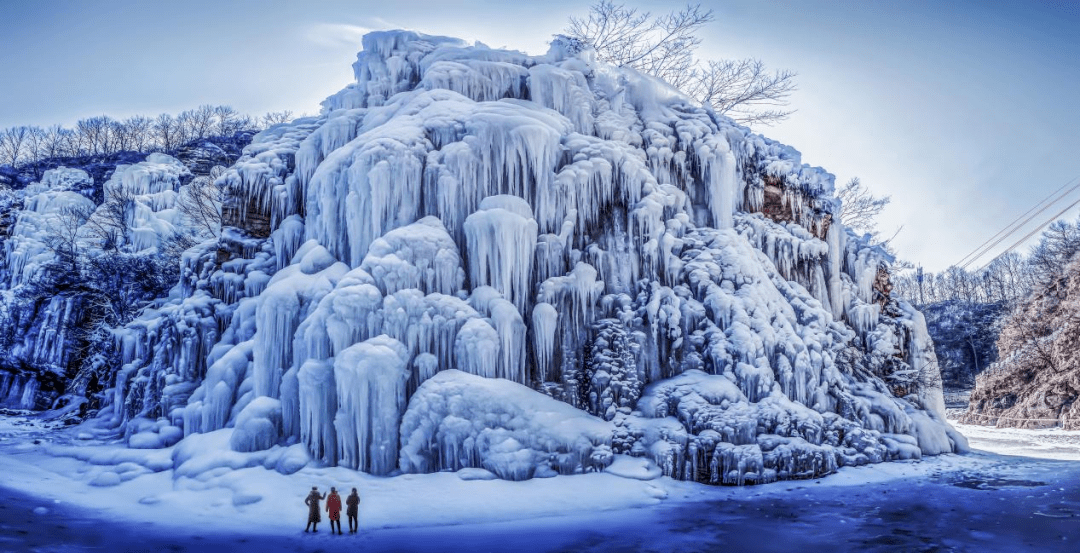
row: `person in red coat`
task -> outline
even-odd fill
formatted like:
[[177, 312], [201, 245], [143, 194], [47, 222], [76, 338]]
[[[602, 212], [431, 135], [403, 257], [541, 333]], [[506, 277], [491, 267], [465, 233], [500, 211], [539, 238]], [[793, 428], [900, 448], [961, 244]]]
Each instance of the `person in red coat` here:
[[342, 506], [341, 499], [337, 492], [335, 487], [331, 487], [331, 491], [326, 501], [326, 508], [329, 515], [331, 529], [331, 533], [333, 533], [336, 524], [337, 532], [340, 536], [342, 533], [340, 522], [340, 513]]

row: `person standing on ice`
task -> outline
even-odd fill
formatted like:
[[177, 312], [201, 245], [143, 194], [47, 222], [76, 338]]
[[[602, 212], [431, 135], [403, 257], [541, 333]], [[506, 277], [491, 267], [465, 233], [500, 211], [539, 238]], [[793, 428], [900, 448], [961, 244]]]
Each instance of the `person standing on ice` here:
[[350, 529], [350, 533], [356, 533], [358, 530], [358, 507], [360, 499], [356, 488], [352, 488], [352, 493], [348, 496], [346, 500], [348, 521]]
[[305, 504], [309, 506], [309, 514], [307, 527], [305, 528], [305, 532], [309, 532], [309, 527], [313, 532], [317, 532], [317, 525], [321, 520], [319, 501], [325, 498], [327, 496], [319, 494], [317, 487], [313, 486], [311, 491], [305, 500]]
[[331, 527], [331, 531], [333, 534], [336, 523], [337, 532], [340, 536], [342, 533], [340, 523], [340, 512], [342, 505], [340, 497], [337, 492], [335, 487], [331, 487], [331, 491], [327, 500], [326, 507], [329, 514], [329, 518]]

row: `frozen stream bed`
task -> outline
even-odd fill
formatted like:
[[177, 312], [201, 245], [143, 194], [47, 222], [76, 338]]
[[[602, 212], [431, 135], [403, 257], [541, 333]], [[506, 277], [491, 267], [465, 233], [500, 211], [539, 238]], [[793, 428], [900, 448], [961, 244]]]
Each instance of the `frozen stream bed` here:
[[[638, 460], [620, 459], [610, 472], [516, 482], [465, 479], [479, 476], [471, 472], [377, 478], [344, 469], [303, 469], [288, 476], [261, 467], [213, 469], [190, 479], [171, 469], [147, 469], [171, 460], [172, 450], [132, 451], [74, 428], [53, 428], [25, 414], [0, 416], [0, 551], [312, 551], [344, 548], [376, 551], [1077, 551], [1080, 539], [1080, 432], [1003, 430], [957, 425], [970, 438], [974, 453], [845, 469], [827, 478], [740, 488], [719, 488], [662, 478]], [[333, 536], [325, 526], [315, 535], [302, 532], [307, 513], [302, 499], [311, 485], [361, 490], [361, 534]]]

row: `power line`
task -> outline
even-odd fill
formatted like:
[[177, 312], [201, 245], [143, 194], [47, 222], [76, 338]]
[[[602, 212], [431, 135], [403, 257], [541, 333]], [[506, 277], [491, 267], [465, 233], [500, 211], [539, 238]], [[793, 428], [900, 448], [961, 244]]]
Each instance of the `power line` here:
[[[1059, 196], [1051, 202], [1047, 204], [1027, 218], [1023, 222], [1008, 233], [1002, 236], [995, 241], [973, 258], [967, 261], [961, 268], [965, 268], [975, 262], [976, 260], [984, 255], [994, 247], [1029, 223], [1037, 216], [1052, 206], [1058, 203], [1078, 188], [1080, 188], [1080, 183]], [[1051, 221], [1048, 221], [1039, 226], [1044, 226]]]
[[974, 272], [979, 272], [983, 270], [1000, 257], [1010, 252], [1030, 238], [1049, 224], [1057, 219], [1066, 212], [1080, 203], [1080, 198], [1041, 224], [1007, 249], [996, 256], [987, 263]]
[[[1038, 215], [1080, 187], [1080, 182], [1048, 203], [1045, 203], [1079, 178], [1079, 176], [1068, 181], [1058, 189], [1036, 204], [1026, 212], [1018, 217], [955, 264], [961, 268], [965, 268], [984, 255], [992, 248], [1027, 224]], [[1042, 208], [1035, 211], [1042, 204]], [[1025, 220], [1017, 224], [1021, 219]]]
[[1028, 215], [1039, 206], [1068, 186], [1075, 179], [1070, 179], [1061, 187], [1036, 204], [1026, 212], [1015, 219], [1004, 228], [981, 244], [974, 250], [962, 258], [956, 263], [954, 265], [959, 265], [967, 260], [971, 256], [980, 250], [991, 241], [1010, 228], [1022, 218]]

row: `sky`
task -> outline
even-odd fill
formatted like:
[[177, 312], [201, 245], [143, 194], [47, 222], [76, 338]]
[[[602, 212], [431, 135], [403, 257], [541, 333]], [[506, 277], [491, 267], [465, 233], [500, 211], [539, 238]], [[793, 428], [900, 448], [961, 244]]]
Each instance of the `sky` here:
[[[901, 257], [935, 272], [954, 264], [1047, 195], [1080, 176], [1080, 2], [1075, 0], [847, 2], [735, 0], [702, 2], [717, 18], [702, 30], [702, 59], [757, 57], [773, 68], [797, 71], [798, 89], [791, 98], [797, 112], [782, 124], [754, 129], [801, 151], [805, 163], [827, 168], [841, 184], [856, 176], [876, 194], [893, 198], [878, 222], [884, 236], [899, 231], [892, 242]], [[541, 55], [569, 16], [585, 14], [589, 1], [385, 1], [188, 0], [184, 2], [0, 0], [0, 64], [6, 75], [0, 90], [0, 126], [70, 124], [83, 117], [104, 114], [119, 118], [137, 114], [176, 113], [205, 103], [230, 105], [251, 115], [286, 109], [298, 114], [318, 112], [320, 101], [353, 80], [351, 66], [365, 31], [405, 27]], [[648, 1], [626, 3], [658, 14], [682, 7], [685, 3]], [[993, 254], [1012, 244], [1022, 234], [1003, 241]], [[1079, 209], [1064, 214], [1074, 220]]]

